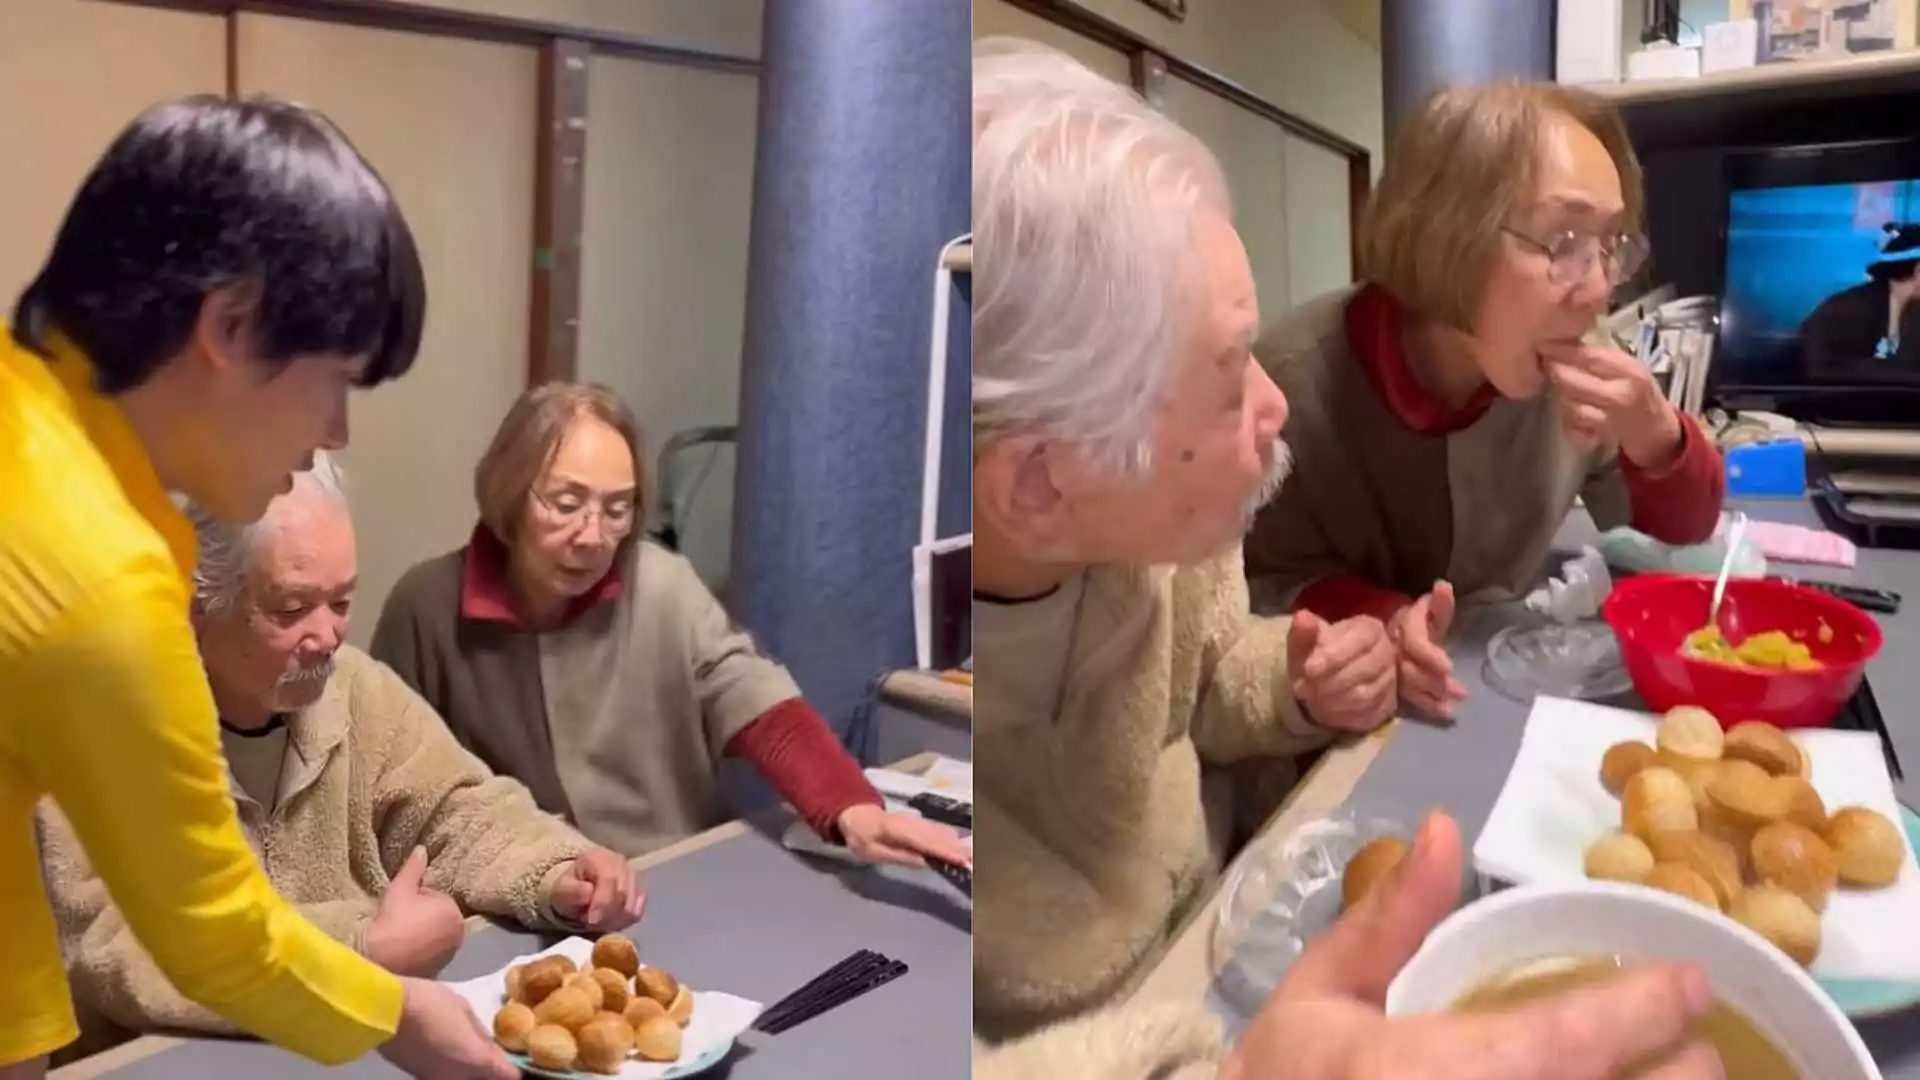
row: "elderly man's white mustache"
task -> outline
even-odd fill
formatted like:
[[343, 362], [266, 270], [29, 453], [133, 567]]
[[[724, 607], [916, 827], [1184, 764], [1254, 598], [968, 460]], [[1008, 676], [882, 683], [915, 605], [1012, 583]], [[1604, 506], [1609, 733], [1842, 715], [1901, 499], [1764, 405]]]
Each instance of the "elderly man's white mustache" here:
[[1276, 497], [1291, 471], [1293, 462], [1290, 449], [1283, 439], [1277, 438], [1273, 442], [1269, 464], [1259, 487], [1244, 506], [1244, 515], [1249, 524], [1260, 509]]

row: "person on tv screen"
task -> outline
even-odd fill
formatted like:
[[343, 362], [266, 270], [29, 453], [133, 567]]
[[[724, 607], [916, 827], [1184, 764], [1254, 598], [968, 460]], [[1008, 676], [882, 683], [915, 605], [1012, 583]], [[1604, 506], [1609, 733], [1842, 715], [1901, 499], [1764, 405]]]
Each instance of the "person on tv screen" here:
[[1808, 378], [1816, 380], [1891, 373], [1920, 371], [1920, 304], [1912, 303], [1920, 287], [1920, 223], [1888, 223], [1877, 258], [1865, 268], [1869, 280], [1829, 296], [1806, 317], [1799, 329], [1803, 362]]

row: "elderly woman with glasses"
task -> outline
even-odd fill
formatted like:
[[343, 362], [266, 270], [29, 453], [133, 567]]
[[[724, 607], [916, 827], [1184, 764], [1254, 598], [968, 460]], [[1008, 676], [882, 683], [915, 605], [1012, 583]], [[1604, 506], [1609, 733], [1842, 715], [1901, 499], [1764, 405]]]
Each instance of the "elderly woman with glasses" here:
[[971, 852], [952, 831], [913, 816], [893, 814], [783, 668], [761, 653], [681, 557], [638, 536], [647, 496], [641, 439], [631, 409], [605, 387], [555, 383], [530, 390], [513, 405], [475, 471], [480, 520], [467, 546], [414, 567], [398, 582], [381, 614], [371, 649], [440, 712], [458, 739], [494, 770], [525, 783], [540, 805], [605, 847], [635, 857], [727, 820], [716, 772], [724, 756], [752, 764], [816, 831], [870, 860], [916, 865], [927, 855], [970, 864]]
[[1514, 84], [1447, 90], [1428, 100], [1397, 135], [1359, 234], [1360, 285], [1308, 303], [1267, 331], [1254, 350], [1294, 406], [1288, 440], [1296, 455], [1297, 477], [1259, 517], [1244, 547], [1256, 602], [1341, 619], [1370, 614], [1385, 622], [1398, 653], [1397, 688], [1405, 705], [1443, 716], [1463, 694], [1443, 646], [1455, 601], [1508, 600], [1536, 582], [1556, 531], [1579, 496], [1600, 528], [1629, 525], [1667, 543], [1706, 541], [1715, 530], [1724, 494], [1723, 464], [1703, 429], [1668, 403], [1645, 366], [1598, 331], [1610, 293], [1643, 262], [1641, 173], [1618, 114], [1590, 95], [1554, 86]]

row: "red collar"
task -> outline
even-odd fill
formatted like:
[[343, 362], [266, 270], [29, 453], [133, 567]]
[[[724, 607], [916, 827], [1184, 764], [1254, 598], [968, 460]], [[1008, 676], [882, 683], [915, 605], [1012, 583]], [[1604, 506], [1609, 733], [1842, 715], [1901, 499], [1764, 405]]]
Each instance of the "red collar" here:
[[[508, 553], [505, 546], [483, 523], [473, 530], [463, 564], [460, 594], [460, 613], [463, 618], [477, 621], [503, 623], [515, 629], [527, 629], [514, 608], [507, 576]], [[594, 587], [572, 601], [565, 612], [563, 622], [569, 622], [584, 612], [621, 596], [624, 591], [618, 562]]]
[[1500, 395], [1490, 383], [1485, 383], [1458, 409], [1451, 408], [1421, 384], [1407, 362], [1402, 342], [1403, 308], [1383, 287], [1369, 283], [1361, 288], [1349, 302], [1344, 316], [1349, 348], [1387, 409], [1407, 428], [1421, 435], [1443, 436], [1470, 426], [1483, 416]]

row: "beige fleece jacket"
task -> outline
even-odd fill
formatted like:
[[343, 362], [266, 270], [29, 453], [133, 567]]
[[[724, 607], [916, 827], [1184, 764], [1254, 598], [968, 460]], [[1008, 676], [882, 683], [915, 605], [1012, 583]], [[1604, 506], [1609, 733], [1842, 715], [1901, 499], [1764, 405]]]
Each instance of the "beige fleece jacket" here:
[[[977, 668], [995, 675], [976, 682], [975, 1025], [982, 1039], [1002, 1043], [1114, 1003], [1149, 969], [1218, 869], [1217, 848], [1202, 803], [1202, 767], [1263, 758], [1294, 779], [1293, 755], [1324, 745], [1330, 737], [1307, 720], [1291, 692], [1284, 647], [1289, 620], [1253, 617], [1238, 548], [1200, 566], [1185, 568], [1096, 567], [1071, 586], [1078, 595], [1013, 605], [976, 602], [974, 621]], [[1053, 1044], [1103, 1043], [1095, 1017]], [[1136, 1025], [1122, 1021], [1110, 1035], [1116, 1048]], [[1078, 1067], [1054, 1075], [1100, 1076]]]
[[1057, 1080], [1070, 1077], [1080, 1080], [1215, 1080], [1224, 1052], [1221, 1023], [1201, 1007], [1154, 1004], [1123, 1004], [1054, 1025], [1011, 1043], [991, 1045], [975, 1040], [972, 1059], [972, 1080]]
[[[427, 886], [450, 895], [465, 912], [510, 919], [537, 929], [560, 929], [547, 904], [554, 881], [592, 844], [565, 824], [537, 809], [524, 786], [495, 775], [457, 743], [428, 705], [386, 666], [350, 647], [342, 648], [322, 699], [289, 719], [290, 739], [278, 806], [270, 813], [232, 784], [242, 828], [276, 889], [327, 934], [357, 947], [390, 879], [416, 846], [428, 849]], [[237, 1030], [176, 992], [137, 941], [92, 869], [70, 825], [51, 803], [43, 803], [38, 826], [43, 869], [58, 922], [72, 990], [88, 1030], [82, 1040], [95, 1046], [116, 1036], [164, 1029], [237, 1035]]]

